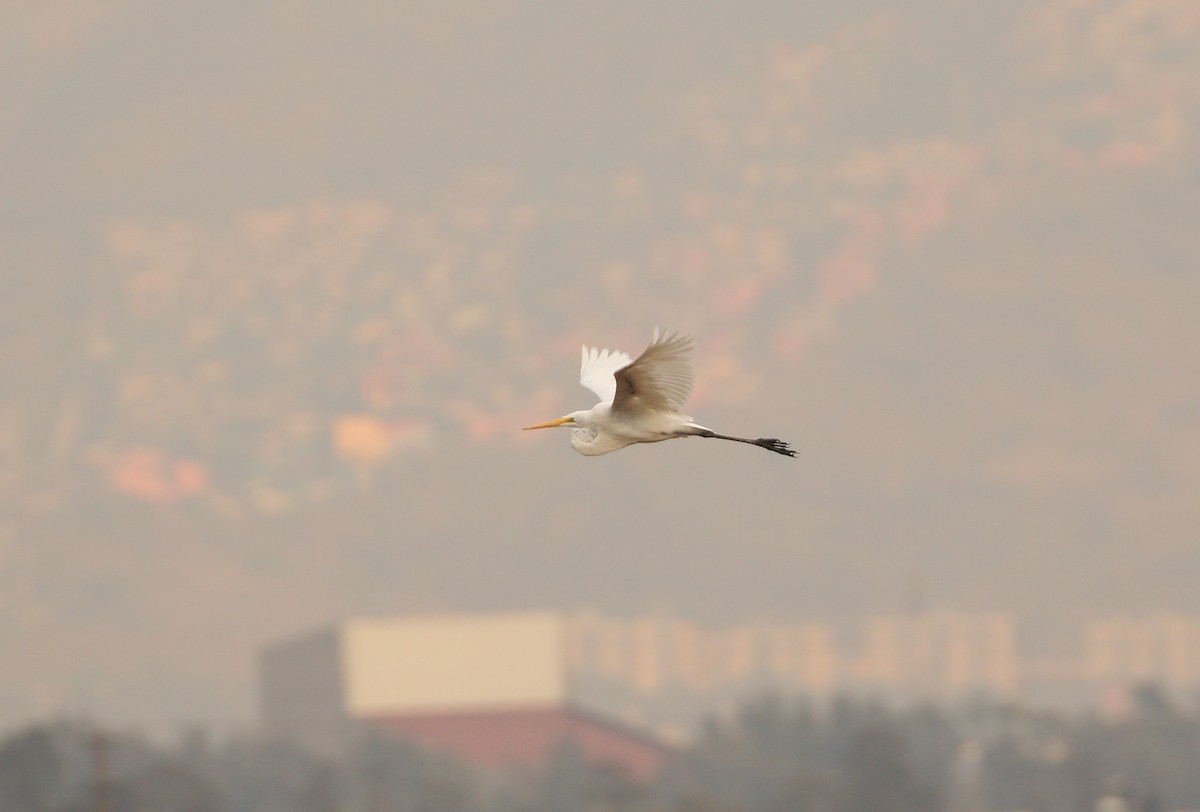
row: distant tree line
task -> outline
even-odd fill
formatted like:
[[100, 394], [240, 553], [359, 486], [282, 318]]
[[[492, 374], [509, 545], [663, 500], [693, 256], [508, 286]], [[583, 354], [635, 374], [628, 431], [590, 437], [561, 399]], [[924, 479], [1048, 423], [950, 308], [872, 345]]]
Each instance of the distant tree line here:
[[287, 741], [238, 736], [216, 745], [197, 732], [172, 745], [154, 744], [142, 736], [105, 732], [76, 721], [29, 726], [0, 740], [0, 811], [9, 812], [621, 812], [964, 812], [995, 810], [1163, 812], [1172, 809], [1200, 809], [1200, 713], [1172, 703], [1157, 687], [1138, 688], [1130, 712], [1117, 720], [978, 702], [951, 708], [924, 706], [900, 709], [848, 697], [819, 706], [767, 698], [745, 705], [733, 719], [710, 723], [655, 781], [638, 784], [615, 766], [591, 764], [565, 742], [541, 771], [482, 772], [448, 756], [426, 751], [405, 739], [368, 733], [343, 757], [327, 760]]

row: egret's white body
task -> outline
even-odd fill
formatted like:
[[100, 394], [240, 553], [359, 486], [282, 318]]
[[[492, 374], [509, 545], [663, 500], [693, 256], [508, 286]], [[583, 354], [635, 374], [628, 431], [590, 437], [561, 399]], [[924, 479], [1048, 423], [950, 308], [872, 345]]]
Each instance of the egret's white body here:
[[696, 423], [681, 412], [691, 394], [694, 383], [694, 372], [688, 357], [693, 345], [689, 337], [676, 334], [663, 334], [656, 328], [651, 342], [635, 361], [623, 352], [583, 347], [580, 382], [601, 399], [592, 409], [573, 412], [561, 418], [530, 426], [526, 430], [561, 426], [572, 428], [571, 445], [581, 454], [592, 456], [608, 453], [632, 444], [657, 442], [680, 437], [696, 436], [723, 439], [752, 444], [789, 456], [796, 456], [785, 442], [771, 438], [750, 439], [722, 435]]

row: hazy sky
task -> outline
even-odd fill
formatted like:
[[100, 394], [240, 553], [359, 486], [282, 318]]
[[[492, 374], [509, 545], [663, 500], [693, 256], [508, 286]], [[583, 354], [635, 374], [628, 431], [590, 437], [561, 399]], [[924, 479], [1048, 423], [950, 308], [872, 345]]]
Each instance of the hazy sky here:
[[[1185, 0], [773, 3], [457, 3], [439, 10], [390, 2], [0, 2], [0, 232], [6, 293], [0, 306], [0, 723], [76, 711], [125, 721], [250, 717], [254, 652], [260, 644], [350, 614], [436, 609], [592, 607], [609, 612], [669, 611], [706, 621], [855, 617], [905, 608], [915, 587], [929, 604], [1016, 612], [1028, 629], [1065, 627], [1096, 614], [1166, 610], [1200, 613], [1200, 319], [1200, 49], [1200, 6]], [[576, 381], [580, 342], [639, 352], [656, 324], [695, 335], [698, 382], [690, 413], [721, 432], [786, 438], [802, 453], [796, 461], [733, 444], [681, 441], [584, 459], [560, 433], [517, 429], [593, 403]]]

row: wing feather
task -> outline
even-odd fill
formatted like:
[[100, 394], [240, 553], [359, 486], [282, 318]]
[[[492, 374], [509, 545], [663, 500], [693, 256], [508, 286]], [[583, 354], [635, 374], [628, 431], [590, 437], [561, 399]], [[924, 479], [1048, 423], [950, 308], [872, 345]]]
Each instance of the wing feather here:
[[635, 361], [615, 371], [615, 395], [612, 404], [614, 409], [634, 408], [633, 398], [655, 410], [680, 412], [690, 397], [694, 384], [694, 372], [688, 356], [694, 345], [690, 337], [676, 333], [662, 333], [656, 328], [650, 344]]
[[593, 348], [582, 346], [580, 383], [598, 396], [602, 402], [612, 404], [615, 395], [617, 384], [614, 374], [620, 369], [629, 365], [632, 360], [629, 355], [621, 351]]

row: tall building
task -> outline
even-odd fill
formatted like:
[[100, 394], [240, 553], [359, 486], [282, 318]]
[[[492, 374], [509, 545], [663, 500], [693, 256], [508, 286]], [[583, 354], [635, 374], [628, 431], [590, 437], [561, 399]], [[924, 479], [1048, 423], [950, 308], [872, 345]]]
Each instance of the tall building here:
[[447, 751], [484, 767], [541, 766], [560, 743], [571, 742], [588, 760], [617, 763], [641, 779], [657, 773], [671, 751], [652, 738], [586, 709], [573, 696], [567, 668], [565, 619], [555, 613], [516, 613], [512, 614], [403, 617], [352, 620], [268, 647], [260, 657], [261, 708], [265, 727], [327, 750], [341, 747], [363, 723], [402, 733], [433, 749]]
[[1019, 671], [1015, 624], [1007, 614], [973, 614], [949, 611], [922, 611], [915, 613], [874, 617], [867, 621], [862, 655], [848, 666], [848, 680], [862, 687], [950, 697], [978, 691], [1003, 696], [1013, 694], [1018, 689]]
[[571, 670], [582, 677], [598, 677], [628, 686], [636, 695], [649, 696], [666, 691], [681, 692], [700, 697], [751, 686], [772, 687], [788, 692], [822, 695], [833, 690], [839, 668], [831, 630], [825, 623], [780, 624], [748, 624], [722, 628], [705, 628], [691, 622], [667, 616], [616, 618], [584, 613], [571, 617], [568, 629]]
[[1107, 617], [1087, 624], [1083, 670], [1088, 679], [1101, 684], [1115, 684], [1146, 681], [1158, 682], [1172, 688], [1187, 689], [1200, 683], [1200, 618], [1170, 614], [1141, 617]]

